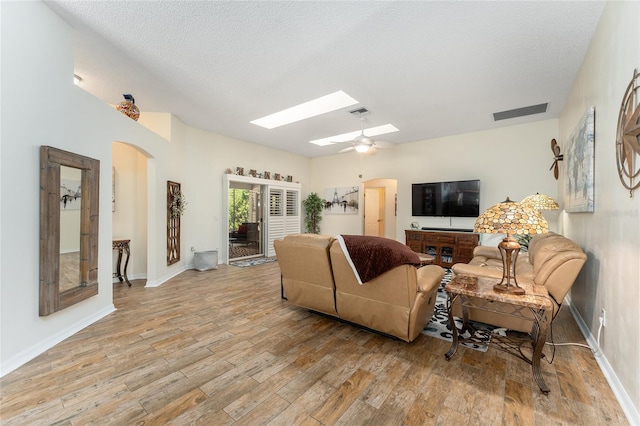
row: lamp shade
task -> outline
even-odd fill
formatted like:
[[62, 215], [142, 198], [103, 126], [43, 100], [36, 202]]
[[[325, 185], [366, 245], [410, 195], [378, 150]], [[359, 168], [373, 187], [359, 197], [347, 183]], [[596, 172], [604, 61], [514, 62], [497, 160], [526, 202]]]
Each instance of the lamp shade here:
[[524, 204], [512, 201], [508, 197], [505, 201], [492, 206], [483, 212], [477, 219], [474, 226], [474, 232], [493, 234], [506, 234], [510, 235], [517, 234], [521, 235], [528, 234], [540, 234], [548, 232], [548, 227], [547, 222], [540, 212]]
[[527, 197], [521, 201], [521, 204], [532, 208], [536, 210], [555, 210], [559, 209], [559, 205], [556, 200], [551, 197], [547, 195], [537, 193]]

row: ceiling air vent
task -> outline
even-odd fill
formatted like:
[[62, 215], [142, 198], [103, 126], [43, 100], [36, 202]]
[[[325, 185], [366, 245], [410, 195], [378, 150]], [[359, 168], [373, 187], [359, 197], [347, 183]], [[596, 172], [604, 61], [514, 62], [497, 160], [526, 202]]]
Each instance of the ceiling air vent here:
[[369, 114], [370, 112], [369, 110], [364, 107], [363, 107], [349, 111], [349, 113], [357, 117], [358, 117]]
[[548, 103], [541, 104], [519, 108], [500, 112], [493, 113], [494, 121], [496, 121], [514, 118], [524, 116], [541, 113], [547, 112]]

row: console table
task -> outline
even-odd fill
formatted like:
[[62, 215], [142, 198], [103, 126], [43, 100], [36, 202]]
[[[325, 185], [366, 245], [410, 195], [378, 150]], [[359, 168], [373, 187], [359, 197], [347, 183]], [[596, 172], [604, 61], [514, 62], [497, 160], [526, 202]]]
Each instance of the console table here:
[[[127, 240], [112, 240], [112, 249], [118, 251], [117, 265], [116, 272], [112, 275], [117, 278], [118, 278], [120, 282], [126, 281], [126, 282], [130, 288], [131, 284], [127, 276], [127, 267], [129, 262], [130, 252], [130, 248], [129, 246], [130, 240], [126, 239]], [[121, 263], [124, 252], [126, 254], [126, 258], [124, 266], [123, 275], [121, 272]]]
[[[464, 343], [465, 339], [459, 337], [459, 333], [454, 321], [452, 310], [455, 303], [462, 307], [463, 319], [463, 328], [460, 333], [467, 329], [473, 335], [475, 331], [469, 324], [468, 315], [469, 308], [483, 310], [530, 321], [532, 322], [532, 329], [529, 335], [522, 333], [515, 333], [502, 336], [495, 334], [491, 334], [491, 342], [496, 344], [499, 348], [520, 358], [531, 364], [533, 376], [541, 391], [546, 394], [549, 390], [540, 371], [540, 362], [546, 339], [547, 328], [551, 321], [553, 305], [549, 298], [546, 288], [542, 285], [520, 284], [525, 290], [525, 295], [517, 295], [495, 292], [493, 288], [494, 284], [499, 283], [499, 279], [461, 275], [457, 275], [446, 285], [447, 297], [447, 308], [450, 326], [453, 336], [451, 347], [444, 357], [448, 360], [455, 354], [459, 341]], [[523, 353], [523, 348], [527, 344], [532, 351], [530, 356]]]

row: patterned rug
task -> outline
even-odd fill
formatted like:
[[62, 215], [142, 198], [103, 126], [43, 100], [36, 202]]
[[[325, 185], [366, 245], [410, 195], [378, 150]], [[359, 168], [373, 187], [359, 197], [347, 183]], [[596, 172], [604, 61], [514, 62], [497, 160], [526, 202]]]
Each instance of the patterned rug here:
[[249, 259], [235, 262], [233, 261], [230, 262], [230, 265], [241, 267], [250, 267], [276, 261], [275, 257], [271, 258], [265, 257], [260, 257], [262, 258]]
[[[436, 303], [434, 313], [430, 321], [425, 327], [422, 333], [432, 337], [435, 337], [443, 340], [452, 341], [452, 332], [449, 326], [448, 315], [446, 306], [447, 296], [444, 288], [452, 277], [452, 273], [450, 269], [445, 268], [445, 274], [437, 291]], [[495, 327], [485, 324], [475, 322], [471, 322], [473, 326], [477, 331], [471, 342], [465, 343], [460, 343], [460, 345], [473, 349], [486, 352], [488, 343], [489, 343], [492, 331]], [[462, 322], [461, 318], [453, 317], [459, 331], [462, 326]], [[464, 334], [459, 334], [460, 338], [470, 339], [472, 335], [466, 330]]]
[[244, 246], [234, 245], [229, 247], [229, 258], [236, 258], [255, 255], [259, 254], [259, 249], [255, 246]]

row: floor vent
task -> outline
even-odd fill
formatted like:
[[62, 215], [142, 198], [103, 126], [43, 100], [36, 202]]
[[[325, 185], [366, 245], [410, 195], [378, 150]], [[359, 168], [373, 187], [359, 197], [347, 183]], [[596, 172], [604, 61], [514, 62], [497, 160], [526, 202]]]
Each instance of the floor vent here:
[[500, 112], [493, 113], [494, 121], [496, 121], [508, 119], [535, 114], [543, 113], [547, 111], [548, 103], [541, 104], [519, 108]]

